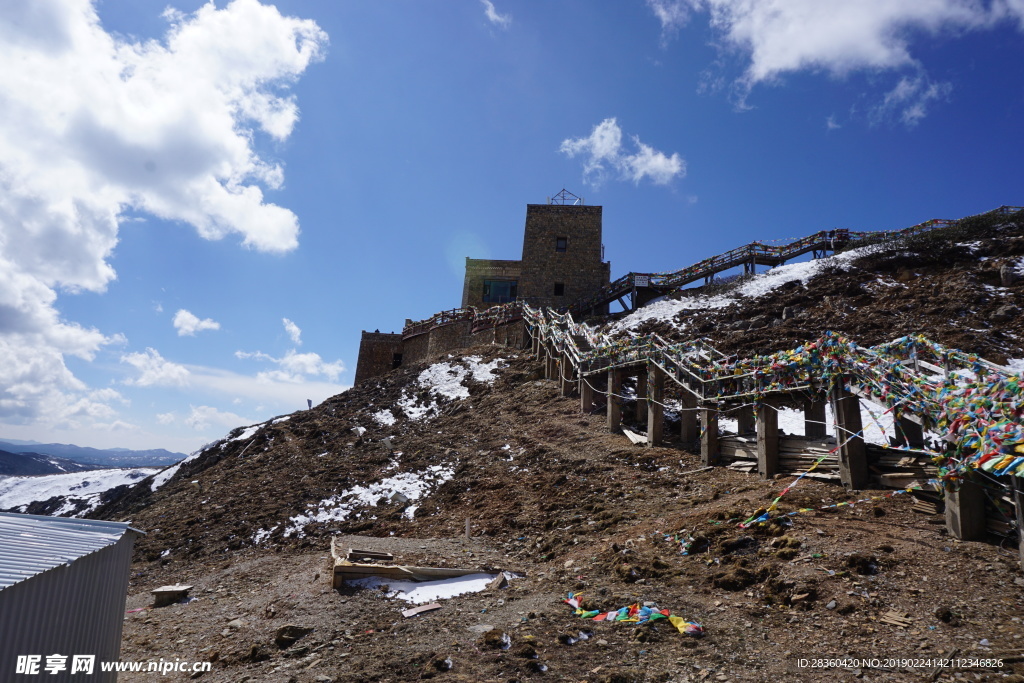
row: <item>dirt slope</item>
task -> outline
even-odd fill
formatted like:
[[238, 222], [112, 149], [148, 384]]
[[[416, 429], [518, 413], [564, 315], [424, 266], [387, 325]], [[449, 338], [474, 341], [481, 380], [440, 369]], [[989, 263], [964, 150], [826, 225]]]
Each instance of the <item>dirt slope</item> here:
[[[596, 681], [959, 680], [1024, 681], [1024, 582], [1012, 540], [960, 543], [947, 537], [942, 517], [913, 510], [912, 496], [884, 491], [848, 493], [833, 484], [804, 480], [782, 500], [781, 512], [815, 509], [745, 530], [737, 524], [773, 499], [792, 479], [765, 482], [727, 469], [702, 470], [697, 457], [674, 444], [648, 449], [607, 432], [603, 414], [581, 415], [577, 399], [562, 398], [527, 353], [485, 346], [445, 360], [451, 373], [502, 357], [492, 383], [461, 370], [466, 396], [446, 399], [421, 381], [428, 364], [401, 369], [301, 413], [230, 435], [187, 463], [156, 492], [144, 483], [97, 511], [97, 516], [130, 521], [147, 532], [135, 557], [122, 657], [131, 660], [209, 660], [214, 668], [201, 679], [215, 681]], [[1022, 357], [1017, 318], [1004, 319], [999, 307], [1020, 305], [1020, 286], [1001, 287], [998, 271], [1024, 249], [1015, 233], [980, 238], [954, 259], [911, 253], [887, 256], [728, 308], [701, 312], [686, 321], [693, 329], [705, 328], [728, 353], [771, 351], [835, 328], [868, 345], [913, 331], [999, 360]], [[330, 589], [330, 537], [350, 546], [393, 552], [402, 563], [522, 572], [507, 588], [449, 598], [438, 611], [405, 620], [399, 613], [409, 605], [371, 590]], [[562, 601], [570, 591], [583, 591], [585, 609], [608, 610], [646, 601], [704, 626], [704, 638], [684, 636], [664, 622], [639, 626], [582, 620]], [[194, 602], [147, 610], [150, 589], [174, 582], [193, 584]], [[798, 668], [799, 658], [858, 658], [848, 667]], [[289, 623], [313, 630], [293, 643], [275, 644], [275, 634]], [[373, 487], [384, 480], [407, 484], [405, 500]], [[932, 659], [942, 656], [971, 660], [940, 670]], [[803, 307], [804, 314], [782, 320], [782, 307]], [[889, 612], [906, 616], [904, 627], [882, 620]], [[724, 329], [757, 316], [753, 330]], [[681, 334], [666, 323], [645, 323], [666, 333]], [[430, 404], [436, 409], [417, 420], [408, 418]], [[1003, 659], [1002, 667], [980, 666], [993, 657]], [[821, 507], [867, 499], [852, 506]], [[473, 538], [463, 536], [468, 517]]]

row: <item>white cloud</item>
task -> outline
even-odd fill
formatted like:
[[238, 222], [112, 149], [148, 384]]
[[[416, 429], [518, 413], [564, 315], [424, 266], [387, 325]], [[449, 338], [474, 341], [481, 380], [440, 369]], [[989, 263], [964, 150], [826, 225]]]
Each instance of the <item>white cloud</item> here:
[[291, 211], [264, 201], [262, 187], [278, 187], [283, 179], [282, 167], [259, 158], [253, 143], [260, 132], [278, 141], [288, 136], [299, 112], [286, 87], [322, 54], [328, 37], [312, 22], [282, 16], [276, 8], [250, 0], [236, 0], [219, 10], [209, 2], [193, 14], [168, 14], [172, 25], [163, 39], [140, 43], [107, 33], [88, 0], [35, 0], [0, 3], [0, 50], [8, 67], [0, 70], [0, 344], [0, 422], [60, 426], [103, 411], [105, 403], [89, 397], [87, 388], [64, 364], [68, 354], [91, 361], [102, 347], [124, 340], [62, 319], [55, 305], [57, 293], [102, 292], [116, 274], [109, 263], [126, 211], [133, 210], [188, 224], [209, 240], [237, 234], [246, 246], [269, 252], [285, 252], [297, 245], [298, 220]]
[[301, 345], [301, 329], [293, 322], [287, 318], [283, 318], [283, 324], [286, 331], [289, 335], [293, 343], [297, 345]]
[[199, 406], [190, 406], [190, 414], [184, 418], [184, 423], [196, 431], [205, 431], [215, 426], [225, 430], [229, 430], [241, 426], [252, 424], [254, 421], [229, 412], [225, 412], [211, 406], [203, 405]]
[[[742, 55], [748, 62], [740, 82], [740, 106], [753, 85], [775, 82], [785, 74], [802, 71], [821, 71], [839, 78], [855, 71], [898, 71], [908, 69], [917, 74], [923, 74], [923, 67], [911, 50], [913, 41], [923, 35], [953, 35], [967, 31], [991, 28], [999, 20], [1016, 20], [1024, 29], [1024, 0], [996, 0], [988, 4], [978, 0], [845, 0], [841, 2], [823, 2], [819, 0], [684, 0], [691, 11], [706, 11], [723, 47]], [[918, 86], [913, 95], [901, 98], [905, 78], [901, 79], [882, 108], [896, 108], [899, 120], [913, 126], [925, 115], [927, 102], [941, 97], [949, 90], [941, 83]], [[649, 7], [668, 5], [676, 8], [681, 21], [685, 21], [685, 8], [679, 9], [679, 3], [648, 0]]]
[[658, 19], [662, 28], [662, 40], [663, 46], [676, 35], [681, 28], [687, 23], [691, 12], [691, 3], [687, 0], [646, 0], [648, 6]]
[[826, 126], [827, 130], [835, 130], [839, 129], [843, 126], [838, 123], [834, 114], [830, 115], [826, 118]]
[[329, 363], [325, 361], [316, 353], [297, 353], [293, 348], [280, 358], [275, 358], [259, 351], [253, 352], [236, 351], [235, 356], [240, 359], [267, 361], [279, 366], [276, 370], [260, 372], [257, 377], [265, 381], [296, 383], [304, 382], [309, 377], [326, 377], [332, 382], [336, 381], [341, 372], [345, 370], [344, 364], [340, 361]]
[[875, 120], [882, 120], [891, 116], [896, 116], [901, 122], [910, 127], [916, 126], [927, 113], [927, 108], [932, 101], [947, 98], [952, 89], [951, 83], [935, 83], [922, 74], [917, 76], [901, 78], [897, 84], [885, 97], [882, 103], [875, 108], [872, 113]]
[[632, 136], [632, 140], [638, 151], [632, 155], [623, 149], [622, 132], [615, 118], [609, 118], [596, 125], [588, 137], [562, 140], [560, 151], [570, 157], [583, 156], [584, 180], [593, 185], [599, 185], [607, 178], [609, 167], [617, 171], [622, 178], [631, 180], [637, 184], [647, 176], [656, 184], [666, 185], [675, 177], [683, 177], [686, 173], [685, 161], [675, 152], [670, 157], [641, 142], [637, 136]]
[[[229, 397], [233, 405], [252, 404], [251, 413], [263, 416], [268, 410], [277, 414], [306, 408], [306, 399], [310, 398], [316, 404], [349, 388], [331, 381], [290, 374], [282, 370], [263, 372], [252, 375], [238, 373], [222, 369], [202, 366], [188, 366], [190, 392]], [[271, 360], [269, 356], [260, 353], [248, 354], [239, 351], [235, 355], [242, 359]], [[340, 368], [344, 369], [342, 363], [335, 363]]]
[[159, 352], [152, 348], [147, 348], [144, 353], [130, 353], [122, 355], [121, 362], [126, 363], [136, 368], [139, 372], [139, 376], [133, 379], [125, 380], [125, 384], [142, 387], [151, 386], [185, 386], [188, 382], [190, 373], [188, 369], [183, 366], [164, 359]]
[[212, 319], [200, 319], [189, 311], [181, 308], [175, 315], [173, 320], [173, 324], [179, 336], [195, 336], [196, 332], [206, 330], [220, 330], [220, 324]]
[[712, 27], [719, 31], [727, 45], [749, 54], [750, 62], [745, 77], [750, 84], [772, 79], [786, 72], [808, 69], [821, 69], [840, 76], [856, 69], [892, 69], [915, 63], [908, 46], [914, 32], [924, 31], [932, 34], [981, 27], [991, 23], [993, 17], [975, 0], [847, 0], [843, 2], [822, 2], [818, 0], [688, 0], [691, 8], [710, 11]]
[[161, 413], [156, 415], [156, 419], [158, 423], [162, 425], [166, 425], [174, 423], [176, 419], [176, 417], [172, 411], [167, 413]]
[[510, 14], [499, 14], [491, 0], [481, 0], [481, 4], [484, 6], [487, 19], [493, 24], [498, 26], [501, 28], [508, 28], [512, 22], [512, 18]]

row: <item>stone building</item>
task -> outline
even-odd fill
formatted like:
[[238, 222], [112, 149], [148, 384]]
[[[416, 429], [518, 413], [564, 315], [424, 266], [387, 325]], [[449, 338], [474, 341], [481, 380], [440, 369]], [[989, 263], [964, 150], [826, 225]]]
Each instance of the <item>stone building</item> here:
[[[581, 203], [527, 205], [527, 209], [521, 260], [487, 260], [467, 258], [462, 307], [483, 308], [521, 298], [537, 305], [562, 307], [610, 283], [610, 263], [603, 261], [602, 228], [602, 206], [585, 206]], [[559, 197], [579, 199], [563, 190]]]
[[[586, 206], [580, 198], [563, 190], [546, 204], [527, 204], [521, 260], [467, 259], [461, 307], [481, 309], [521, 299], [536, 305], [563, 308], [609, 284], [611, 263], [603, 261], [602, 226], [602, 206]], [[482, 341], [481, 331], [474, 329], [470, 320], [464, 319], [430, 330], [415, 329], [408, 324], [404, 335], [363, 331], [357, 364], [355, 385], [403, 365]], [[494, 330], [494, 337], [510, 341], [522, 336], [520, 329]]]
[[359, 384], [369, 377], [380, 375], [401, 365], [403, 358], [403, 350], [402, 333], [391, 333], [369, 332], [363, 331], [361, 339], [354, 384]]

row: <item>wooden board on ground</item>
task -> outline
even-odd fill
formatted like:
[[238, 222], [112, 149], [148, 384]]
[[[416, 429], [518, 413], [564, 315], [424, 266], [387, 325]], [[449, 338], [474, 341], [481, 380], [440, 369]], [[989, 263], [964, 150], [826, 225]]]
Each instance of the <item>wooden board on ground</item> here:
[[436, 602], [430, 604], [418, 606], [404, 611], [402, 613], [403, 617], [410, 618], [418, 615], [422, 613], [437, 610], [442, 608], [442, 606]]
[[909, 628], [912, 624], [909, 613], [902, 613], [894, 611], [889, 611], [882, 615], [879, 619], [880, 622], [896, 626], [902, 628]]
[[422, 567], [401, 565], [362, 563], [351, 562], [347, 559], [348, 553], [341, 550], [332, 537], [331, 546], [331, 553], [334, 560], [334, 568], [332, 574], [332, 586], [339, 589], [346, 580], [354, 580], [376, 576], [398, 580], [427, 581], [464, 576], [471, 574], [484, 573], [492, 573], [473, 568]]
[[628, 429], [623, 427], [622, 431], [633, 444], [647, 444], [647, 437], [643, 435], [634, 432]]

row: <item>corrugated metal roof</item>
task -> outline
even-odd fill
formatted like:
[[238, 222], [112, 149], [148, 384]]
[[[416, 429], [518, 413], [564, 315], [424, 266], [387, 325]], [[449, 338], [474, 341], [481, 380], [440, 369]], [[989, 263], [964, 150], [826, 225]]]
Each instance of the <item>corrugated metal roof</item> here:
[[115, 543], [127, 532], [142, 533], [125, 523], [7, 513], [0, 513], [0, 590], [48, 570], [63, 565]]

